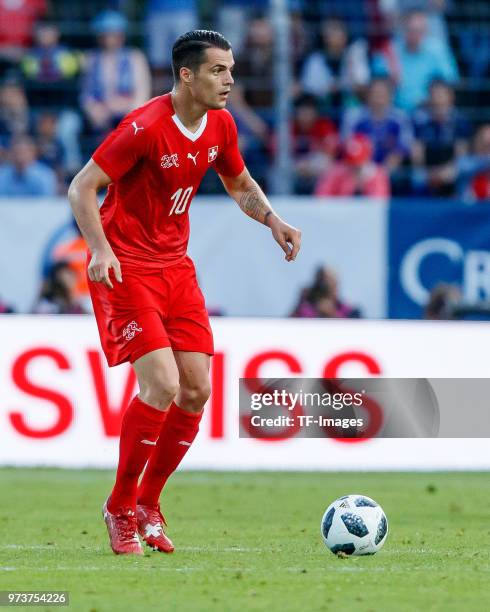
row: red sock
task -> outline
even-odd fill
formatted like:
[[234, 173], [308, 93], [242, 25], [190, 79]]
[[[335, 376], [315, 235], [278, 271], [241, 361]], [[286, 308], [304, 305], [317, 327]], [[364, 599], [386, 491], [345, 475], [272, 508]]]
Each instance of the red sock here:
[[168, 415], [158, 440], [157, 445], [149, 460], [138, 490], [138, 503], [146, 505], [154, 505], [158, 504], [161, 492], [170, 475], [176, 470], [198, 433], [202, 413], [191, 413], [180, 408], [173, 402], [168, 411]]
[[156, 448], [155, 444], [168, 411], [162, 411], [142, 401], [136, 395], [129, 405], [123, 416], [121, 429], [119, 451], [119, 460], [115, 484], [108, 505], [109, 512], [113, 512], [120, 508], [128, 508], [136, 510], [136, 499], [138, 479], [151, 454]]

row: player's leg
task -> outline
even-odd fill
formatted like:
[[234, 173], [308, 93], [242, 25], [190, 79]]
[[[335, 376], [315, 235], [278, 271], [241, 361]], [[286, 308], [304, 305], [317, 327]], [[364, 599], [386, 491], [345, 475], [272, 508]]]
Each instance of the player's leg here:
[[147, 505], [158, 505], [160, 494], [167, 480], [179, 465], [197, 435], [204, 405], [210, 395], [209, 370], [210, 356], [202, 353], [175, 351], [175, 359], [179, 371], [180, 385], [175, 401], [170, 406], [167, 417], [156, 446], [149, 461], [138, 490], [138, 502]]
[[195, 415], [201, 417], [205, 405], [210, 396], [211, 390], [209, 373], [210, 367], [210, 355], [201, 352], [181, 351], [175, 350], [174, 355], [179, 373], [179, 389], [174, 403], [184, 411]]
[[172, 552], [174, 548], [164, 530], [165, 520], [160, 512], [159, 501], [161, 492], [171, 474], [175, 471], [192, 444], [198, 432], [204, 406], [210, 394], [209, 373], [210, 356], [206, 354], [193, 352], [176, 351], [174, 354], [179, 372], [180, 387], [176, 398], [170, 407], [156, 446], [149, 460], [141, 481], [138, 491], [137, 519], [139, 532], [148, 545], [163, 552]]
[[172, 350], [168, 348], [163, 348], [151, 352], [139, 358], [132, 364], [138, 380], [140, 391], [133, 399], [124, 414], [121, 427], [119, 456], [119, 460], [115, 484], [108, 505], [110, 511], [127, 507], [135, 511], [138, 478], [156, 445], [168, 408], [176, 396], [179, 384], [179, 374]]
[[108, 529], [113, 550], [117, 553], [143, 553], [137, 535], [136, 506], [136, 496], [139, 477], [151, 453], [155, 446], [170, 405], [174, 398], [178, 389], [178, 371], [171, 348], [163, 348], [151, 352], [137, 359], [133, 364], [141, 392], [131, 402], [124, 414], [121, 427], [118, 468], [114, 488], [104, 507], [104, 516]]
[[138, 491], [137, 515], [139, 532], [150, 546], [169, 553], [173, 548], [164, 532], [164, 520], [159, 507], [159, 499], [162, 489], [170, 476], [179, 465], [197, 435], [204, 405], [209, 397], [210, 389], [209, 376], [210, 356], [214, 351], [212, 334], [203, 296], [198, 285], [194, 265], [187, 256], [183, 261], [166, 269], [164, 275], [168, 293], [168, 309], [164, 324], [172, 348], [179, 373], [180, 387], [176, 398], [170, 407], [158, 441], [145, 470]]
[[161, 306], [166, 302], [165, 284], [160, 270], [148, 270], [125, 264], [123, 284], [115, 282], [112, 291], [100, 283], [88, 281], [102, 346], [110, 367], [128, 361], [132, 363], [140, 386], [139, 395], [133, 399], [124, 414], [121, 428], [119, 461], [114, 488], [104, 507], [104, 514], [114, 552], [143, 554], [137, 533], [136, 511], [136, 494], [138, 478], [156, 442], [165, 416], [165, 410], [173, 400], [178, 388], [178, 371], [171, 348], [171, 343], [162, 320]]
[[179, 375], [180, 387], [175, 401], [171, 406], [156, 447], [149, 461], [138, 491], [138, 503], [157, 506], [160, 494], [167, 480], [180, 463], [197, 435], [204, 405], [210, 394], [209, 372], [210, 358], [214, 351], [212, 334], [203, 296], [197, 282], [195, 268], [191, 259], [187, 257], [180, 263], [167, 269], [165, 275], [170, 295], [168, 315], [164, 325], [172, 346]]

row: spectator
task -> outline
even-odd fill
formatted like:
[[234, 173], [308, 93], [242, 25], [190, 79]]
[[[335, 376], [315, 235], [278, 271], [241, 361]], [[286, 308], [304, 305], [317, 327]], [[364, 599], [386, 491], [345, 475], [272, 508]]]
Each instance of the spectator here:
[[372, 160], [373, 154], [373, 147], [368, 137], [362, 134], [357, 134], [347, 140], [344, 146], [343, 159], [337, 162], [320, 177], [315, 190], [315, 196], [365, 196], [383, 198], [388, 198], [390, 194], [389, 178], [383, 167]]
[[47, 4], [46, 0], [0, 0], [0, 79], [13, 67], [20, 61], [23, 53], [32, 41], [32, 35], [33, 25], [35, 21], [46, 14], [47, 10]]
[[36, 46], [26, 55], [22, 63], [22, 67], [26, 82], [26, 87], [31, 105], [39, 109], [47, 109], [57, 114], [56, 129], [56, 137], [63, 149], [64, 155], [63, 163], [66, 171], [71, 175], [75, 174], [81, 166], [81, 156], [79, 138], [82, 127], [82, 123], [78, 107], [78, 79], [80, 68], [79, 57], [59, 42], [60, 34], [58, 27], [54, 23], [45, 21], [40, 23], [36, 26], [35, 37]]
[[321, 98], [326, 98], [331, 106], [338, 110], [343, 102], [348, 98], [358, 94], [361, 89], [369, 82], [369, 67], [366, 59], [365, 44], [359, 41], [349, 45], [348, 36], [345, 25], [341, 21], [330, 19], [322, 24], [321, 37], [321, 48], [313, 52], [306, 58], [301, 75], [302, 88], [306, 92]]
[[320, 115], [316, 98], [305, 93], [295, 102], [295, 112], [293, 124], [293, 149], [296, 181], [295, 192], [302, 194], [311, 194], [320, 174], [328, 167], [337, 150], [338, 142], [337, 129], [332, 121]]
[[[382, 0], [381, 5], [384, 12], [389, 14], [393, 21], [401, 22], [404, 15], [411, 11], [416, 10], [426, 12], [428, 29], [427, 36], [430, 44], [440, 48], [441, 53], [446, 57], [447, 61], [452, 62], [452, 54], [449, 43], [448, 30], [444, 15], [451, 0], [411, 0], [390, 0], [387, 2]], [[399, 35], [403, 34], [399, 31]]]
[[[301, 70], [304, 59], [306, 55], [311, 49], [311, 38], [308, 31], [307, 26], [301, 13], [296, 6], [289, 15], [290, 21], [290, 59], [293, 73], [295, 78], [298, 78]], [[299, 88], [299, 83], [296, 84]]]
[[24, 89], [16, 80], [9, 79], [0, 86], [0, 151], [8, 149], [12, 137], [29, 133], [31, 122], [31, 117], [27, 99]]
[[158, 93], [167, 89], [172, 80], [171, 61], [171, 51], [173, 43], [182, 33], [196, 29], [198, 21], [198, 9], [196, 0], [148, 0], [146, 9], [145, 26], [147, 35], [148, 55], [155, 79]]
[[56, 195], [56, 175], [50, 168], [37, 160], [37, 154], [35, 144], [29, 136], [18, 136], [11, 143], [11, 162], [0, 166], [0, 194], [5, 197], [47, 197]]
[[65, 153], [63, 145], [57, 135], [57, 118], [55, 114], [51, 112], [43, 112], [38, 117], [36, 123], [35, 140], [39, 156], [39, 161], [52, 169], [57, 175], [60, 193], [66, 186], [66, 173], [64, 165], [65, 157]]
[[440, 283], [430, 292], [429, 300], [424, 310], [424, 319], [433, 320], [450, 320], [455, 318], [455, 310], [461, 305], [462, 301], [461, 291], [457, 286], [445, 283]]
[[290, 315], [290, 317], [297, 318], [316, 318], [319, 316], [318, 311], [316, 307], [316, 294], [312, 293], [311, 288], [305, 288], [301, 290], [300, 296], [298, 302], [296, 306]]
[[394, 28], [395, 22], [391, 15], [383, 8], [385, 3], [377, 0], [368, 0], [370, 22], [370, 26], [367, 39], [367, 50], [369, 57], [369, 64], [374, 76], [383, 76], [389, 79], [394, 83], [400, 82], [401, 68], [399, 59], [394, 42]]
[[375, 162], [383, 165], [390, 174], [398, 169], [411, 151], [413, 136], [412, 128], [409, 120], [403, 111], [393, 108], [393, 87], [391, 81], [386, 78], [376, 78], [370, 84], [367, 95], [367, 101], [365, 106], [347, 110], [344, 119], [342, 130], [342, 136], [344, 140], [351, 137], [355, 134], [364, 134], [373, 142], [374, 151], [373, 158]]
[[243, 87], [244, 99], [250, 107], [261, 115], [264, 120], [271, 120], [273, 111], [271, 108], [273, 100], [274, 65], [273, 56], [273, 34], [270, 20], [263, 18], [255, 18], [250, 22], [243, 52], [237, 58], [235, 71], [240, 80], [239, 84]]
[[306, 17], [310, 21], [318, 23], [326, 19], [335, 19], [345, 23], [347, 30], [356, 38], [360, 38], [365, 36], [369, 21], [369, 4], [371, 0], [327, 0], [303, 0], [302, 4], [303, 6], [302, 12]]
[[302, 290], [298, 304], [291, 315], [292, 317], [309, 318], [359, 318], [361, 314], [359, 309], [351, 306], [341, 300], [338, 294], [338, 281], [337, 276], [331, 268], [326, 267], [320, 267], [316, 270], [314, 282], [312, 286]]
[[479, 128], [475, 136], [472, 154], [461, 157], [458, 161], [458, 167], [459, 193], [462, 198], [469, 202], [479, 202], [490, 201], [490, 124], [485, 124]]
[[38, 107], [52, 107], [73, 106], [77, 103], [75, 97], [76, 87], [75, 79], [79, 71], [79, 60], [77, 56], [59, 42], [60, 34], [58, 27], [54, 23], [45, 21], [37, 24], [35, 30], [35, 45], [24, 57], [21, 64], [31, 105]]
[[482, 202], [486, 202], [490, 201], [490, 173], [487, 171], [477, 174], [471, 183], [471, 188], [470, 195], [474, 201]]
[[255, 16], [261, 12], [265, 13], [269, 8], [269, 4], [268, 0], [228, 0], [225, 2], [219, 2], [218, 15], [218, 27], [219, 31], [223, 32], [232, 45], [234, 51], [237, 55], [241, 55], [244, 50], [244, 46], [246, 42], [247, 23]]
[[457, 285], [441, 282], [434, 287], [431, 292], [427, 303], [424, 309], [424, 319], [433, 320], [484, 320], [488, 321], [490, 318], [490, 301], [477, 299], [476, 301], [469, 302], [464, 300], [460, 289]]
[[9, 305], [0, 297], [0, 314], [11, 314], [15, 313], [15, 310]]
[[[403, 37], [395, 42], [395, 49], [400, 67], [400, 79], [397, 84], [396, 105], [403, 109], [411, 112], [427, 98], [430, 84], [434, 79], [442, 79], [451, 83], [456, 81], [458, 77], [456, 65], [452, 54], [449, 59], [441, 50], [441, 46], [432, 44], [427, 36], [428, 26], [426, 13], [419, 11], [414, 11], [407, 14], [403, 20]], [[389, 68], [378, 58], [373, 59], [373, 70], [377, 75], [390, 73]]]
[[75, 276], [75, 282], [72, 289], [73, 296], [82, 306], [86, 312], [92, 312], [92, 307], [89, 290], [86, 271], [87, 245], [74, 219], [72, 224], [75, 235], [57, 245], [53, 253], [53, 261], [57, 263], [64, 262], [70, 267]]
[[453, 194], [456, 180], [456, 158], [467, 153], [470, 134], [470, 125], [464, 116], [454, 106], [454, 92], [451, 86], [444, 82], [435, 80], [431, 85], [428, 104], [425, 108], [421, 108], [414, 114], [415, 142], [412, 155], [414, 167], [414, 185], [416, 193], [427, 193], [439, 196]]
[[483, 28], [478, 19], [474, 23], [466, 24], [462, 24], [458, 23], [456, 34], [459, 42], [459, 54], [458, 59], [462, 67], [462, 72], [473, 81], [477, 82], [489, 78], [490, 74], [490, 39], [488, 35], [487, 28]]
[[228, 108], [232, 113], [236, 123], [238, 132], [240, 150], [251, 173], [261, 186], [265, 186], [267, 178], [267, 169], [270, 163], [271, 136], [269, 126], [254, 109], [249, 106], [245, 99], [243, 88], [240, 84], [236, 84], [231, 90], [228, 102]]
[[99, 49], [89, 55], [83, 84], [81, 101], [89, 126], [93, 133], [102, 134], [114, 127], [128, 112], [147, 101], [150, 95], [150, 75], [147, 62], [141, 51], [124, 46], [127, 21], [121, 14], [115, 11], [104, 11], [94, 20], [93, 27], [98, 39]]
[[75, 296], [74, 289], [76, 285], [76, 275], [73, 271], [68, 263], [62, 261], [55, 264], [52, 268], [48, 277], [44, 280], [38, 300], [33, 309], [33, 314], [84, 314], [85, 312]]

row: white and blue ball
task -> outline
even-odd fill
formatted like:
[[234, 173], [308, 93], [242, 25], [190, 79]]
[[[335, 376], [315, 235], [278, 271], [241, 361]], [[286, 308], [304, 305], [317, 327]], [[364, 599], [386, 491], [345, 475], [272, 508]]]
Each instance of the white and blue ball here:
[[372, 499], [364, 495], [353, 495], [344, 496], [336, 500], [326, 509], [321, 522], [321, 534], [326, 546], [336, 555], [365, 555], [374, 554], [380, 550], [386, 541], [388, 530], [388, 523], [385, 513], [379, 504]]

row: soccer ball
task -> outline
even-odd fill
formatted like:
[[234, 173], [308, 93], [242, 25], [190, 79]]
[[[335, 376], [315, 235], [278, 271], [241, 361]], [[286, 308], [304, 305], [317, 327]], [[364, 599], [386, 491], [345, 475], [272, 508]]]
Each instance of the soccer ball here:
[[321, 535], [327, 547], [335, 554], [340, 556], [349, 555], [360, 555], [375, 554], [385, 543], [388, 531], [388, 521], [382, 508], [372, 499], [363, 495], [347, 495], [336, 500], [326, 509], [321, 522]]

